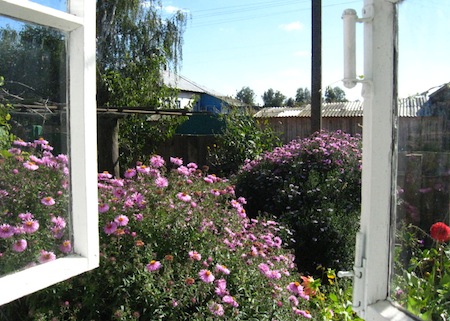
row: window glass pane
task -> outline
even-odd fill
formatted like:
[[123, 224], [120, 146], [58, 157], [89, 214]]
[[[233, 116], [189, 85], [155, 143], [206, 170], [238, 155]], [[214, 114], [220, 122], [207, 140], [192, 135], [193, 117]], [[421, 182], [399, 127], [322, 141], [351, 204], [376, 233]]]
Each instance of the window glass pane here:
[[399, 3], [399, 66], [398, 89], [399, 93], [397, 122], [398, 128], [398, 147], [396, 165], [396, 196], [394, 206], [396, 229], [394, 234], [393, 271], [391, 290], [391, 298], [413, 314], [424, 320], [450, 320], [450, 248], [448, 242], [450, 238], [449, 218], [450, 140], [449, 122], [450, 118], [450, 44], [448, 40], [450, 33], [450, 24], [447, 19], [450, 14], [450, 2], [446, 0], [407, 0]]
[[30, 1], [35, 2], [52, 8], [63, 11], [67, 12], [67, 0], [32, 0]]
[[69, 211], [70, 191], [69, 193], [68, 147], [67, 101], [66, 34], [44, 27], [1, 17], [0, 24], [0, 122], [0, 276], [66, 255], [72, 251]]

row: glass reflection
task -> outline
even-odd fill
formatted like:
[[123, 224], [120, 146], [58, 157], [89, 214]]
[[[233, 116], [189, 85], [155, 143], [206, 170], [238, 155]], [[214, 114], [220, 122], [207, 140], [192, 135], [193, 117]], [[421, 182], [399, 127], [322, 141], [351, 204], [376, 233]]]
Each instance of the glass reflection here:
[[58, 10], [66, 12], [67, 10], [67, 0], [30, 0], [33, 2], [41, 4]]
[[69, 210], [69, 181], [67, 109], [66, 70], [66, 35], [55, 30], [2, 17], [0, 28], [0, 276], [19, 270], [56, 259], [72, 252]]
[[450, 229], [449, 225], [450, 141], [449, 121], [450, 117], [450, 61], [448, 57], [450, 50], [448, 39], [450, 32], [450, 25], [447, 18], [450, 13], [450, 3], [446, 0], [421, 1], [417, 0], [409, 0], [399, 3], [399, 63], [398, 88], [399, 92], [397, 126], [398, 147], [396, 169], [397, 185], [394, 210], [396, 216], [395, 245], [393, 259], [393, 273], [391, 291], [391, 298], [408, 311], [424, 320], [450, 320]]

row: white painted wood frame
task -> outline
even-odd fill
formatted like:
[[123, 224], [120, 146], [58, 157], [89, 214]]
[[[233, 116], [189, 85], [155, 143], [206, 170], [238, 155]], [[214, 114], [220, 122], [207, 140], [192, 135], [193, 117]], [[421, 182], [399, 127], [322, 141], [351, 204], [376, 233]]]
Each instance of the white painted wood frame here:
[[96, 88], [95, 37], [96, 1], [90, 0], [68, 0], [68, 12], [64, 12], [43, 6], [27, 0], [0, 0], [0, 14], [27, 22], [55, 28], [68, 34], [67, 62], [69, 67], [68, 89], [69, 97], [70, 162], [71, 180], [71, 214], [73, 223], [74, 249], [75, 254], [17, 272], [0, 278], [0, 305], [4, 304], [26, 295], [97, 267], [99, 262], [97, 192], [96, 103]]

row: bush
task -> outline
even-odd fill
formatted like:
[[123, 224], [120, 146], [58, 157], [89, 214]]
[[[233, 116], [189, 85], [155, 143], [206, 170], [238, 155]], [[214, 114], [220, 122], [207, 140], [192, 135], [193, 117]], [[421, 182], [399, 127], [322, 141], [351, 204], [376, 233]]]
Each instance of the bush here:
[[216, 143], [212, 147], [208, 147], [208, 162], [213, 170], [218, 174], [229, 177], [231, 174], [235, 174], [247, 159], [252, 159], [264, 152], [272, 149], [277, 146], [281, 146], [281, 141], [269, 126], [262, 128], [257, 120], [248, 113], [240, 113], [234, 111], [229, 114], [220, 115], [225, 122], [225, 128], [221, 134], [216, 135]]
[[270, 213], [286, 223], [294, 232], [294, 246], [298, 266], [301, 271], [315, 274], [317, 266], [321, 265], [335, 269], [347, 269], [352, 266], [355, 234], [358, 228], [360, 211], [361, 167], [361, 137], [353, 137], [340, 131], [334, 132], [323, 131], [305, 139], [295, 140], [284, 146], [273, 150], [252, 161], [247, 162], [236, 179], [236, 194], [247, 198], [246, 210], [251, 218], [262, 213]]
[[[307, 301], [314, 293], [306, 294], [314, 288], [317, 292], [319, 284], [312, 279], [305, 283], [295, 271], [293, 255], [283, 247], [282, 236], [289, 232], [273, 220], [259, 220], [247, 218], [242, 207], [246, 200], [242, 198], [235, 199], [233, 188], [227, 180], [203, 173], [195, 164], [181, 165], [179, 159], [171, 159], [176, 167], [168, 174], [163, 166], [164, 160], [158, 156], [153, 156], [148, 166], [141, 164], [126, 171], [123, 179], [116, 179], [107, 173], [99, 174], [99, 203], [101, 255], [99, 268], [1, 307], [0, 319], [19, 320], [211, 320], [221, 316], [228, 320], [291, 320], [294, 315], [299, 314], [310, 318], [310, 313], [319, 315], [320, 311], [307, 312], [309, 307], [316, 307], [313, 300]], [[34, 188], [45, 188], [45, 183], [37, 180]], [[0, 244], [6, 241], [0, 238]]]

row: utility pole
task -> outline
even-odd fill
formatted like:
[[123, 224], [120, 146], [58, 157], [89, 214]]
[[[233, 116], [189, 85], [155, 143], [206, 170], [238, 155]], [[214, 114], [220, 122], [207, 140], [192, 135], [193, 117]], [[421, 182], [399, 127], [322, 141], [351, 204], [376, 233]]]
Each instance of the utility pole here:
[[321, 90], [322, 84], [322, 11], [321, 0], [311, 0], [312, 6], [312, 58], [311, 63], [312, 67], [311, 72], [311, 134], [322, 129], [322, 117], [321, 113], [322, 109], [322, 94]]

